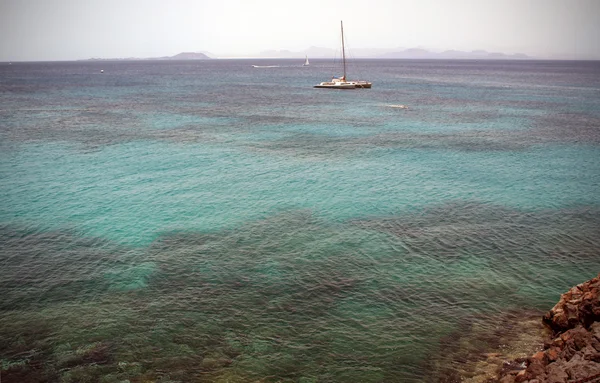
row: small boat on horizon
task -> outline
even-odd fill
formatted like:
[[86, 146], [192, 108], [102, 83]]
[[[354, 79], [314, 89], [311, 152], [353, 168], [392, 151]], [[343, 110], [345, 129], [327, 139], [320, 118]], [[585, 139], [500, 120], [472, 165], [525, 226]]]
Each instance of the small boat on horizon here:
[[314, 86], [314, 88], [339, 89], [371, 88], [372, 84], [371, 82], [361, 80], [357, 81], [350, 81], [346, 79], [346, 60], [344, 39], [343, 26], [343, 21], [341, 21], [341, 34], [342, 52], [343, 72], [343, 76], [338, 78], [333, 77], [331, 81], [323, 82], [319, 84]]
[[309, 66], [310, 64], [307, 56], [306, 55], [305, 64], [304, 62], [303, 66]]

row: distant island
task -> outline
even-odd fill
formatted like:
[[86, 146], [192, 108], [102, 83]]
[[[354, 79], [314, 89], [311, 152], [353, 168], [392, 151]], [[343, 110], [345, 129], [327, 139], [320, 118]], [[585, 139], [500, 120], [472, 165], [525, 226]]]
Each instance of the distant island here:
[[[436, 52], [421, 48], [412, 48], [406, 49], [400, 48], [392, 49], [365, 48], [361, 49], [352, 49], [352, 58], [387, 59], [460, 59], [467, 60], [471, 59], [476, 60], [516, 60], [539, 59], [534, 57], [521, 53], [510, 54], [499, 52], [490, 52], [483, 50], [464, 51], [454, 50], [448, 50], [440, 52]], [[91, 58], [84, 61], [112, 61], [135, 60], [209, 60], [215, 58], [227, 59], [228, 58], [258, 58], [281, 59], [303, 59], [306, 57], [318, 59], [331, 59], [339, 56], [339, 52], [334, 49], [318, 47], [313, 46], [302, 51], [278, 50], [273, 50], [263, 51], [259, 53], [242, 55], [215, 55], [209, 52], [184, 52], [171, 56], [167, 56], [148, 58], [138, 58], [134, 57], [122, 58]]]
[[85, 61], [104, 61], [127, 60], [209, 60], [212, 58], [201, 52], [183, 52], [172, 56], [167, 56], [151, 58], [136, 58], [132, 57], [126, 58], [111, 58], [107, 59], [101, 58], [90, 58]]
[[166, 56], [158, 59], [173, 60], [205, 60], [212, 59], [206, 55], [206, 54], [198, 52], [183, 52], [176, 55], [168, 57]]

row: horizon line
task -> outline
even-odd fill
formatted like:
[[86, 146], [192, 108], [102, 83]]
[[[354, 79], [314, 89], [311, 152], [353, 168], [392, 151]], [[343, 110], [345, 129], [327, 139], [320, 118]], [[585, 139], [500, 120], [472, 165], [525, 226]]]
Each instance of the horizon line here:
[[[301, 57], [258, 57], [254, 56], [240, 57], [209, 57], [206, 59], [167, 59], [158, 57], [154, 58], [139, 58], [135, 57], [127, 58], [96, 58], [74, 59], [42, 60], [11, 60], [0, 61], [0, 64], [25, 63], [62, 62], [90, 62], [111, 61], [115, 62], [132, 61], [159, 61], [163, 62], [178, 61], [183, 61], [198, 62], [216, 60], [249, 60], [253, 59], [260, 60], [297, 60]], [[400, 58], [372, 57], [355, 57], [351, 60], [372, 60], [391, 61], [395, 60], [448, 61], [514, 61], [518, 62], [529, 61], [600, 61], [600, 58], [547, 58], [530, 56], [523, 58], [509, 57], [483, 58], [460, 58], [404, 57]], [[310, 60], [328, 60], [335, 59], [335, 57], [314, 57]]]

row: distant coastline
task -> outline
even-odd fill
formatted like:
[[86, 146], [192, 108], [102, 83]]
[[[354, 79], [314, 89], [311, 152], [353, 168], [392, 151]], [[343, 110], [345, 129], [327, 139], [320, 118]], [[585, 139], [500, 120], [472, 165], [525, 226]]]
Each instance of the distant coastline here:
[[[509, 54], [500, 52], [490, 52], [483, 50], [466, 51], [450, 50], [439, 52], [429, 50], [421, 48], [411, 48], [407, 49], [399, 48], [393, 49], [352, 49], [352, 56], [356, 58], [385, 59], [487, 59], [502, 59], [525, 60], [537, 59], [535, 57], [520, 53]], [[333, 58], [340, 54], [334, 49], [311, 47], [301, 52], [295, 52], [284, 50], [270, 50], [261, 52], [257, 57], [266, 58], [301, 58], [306, 56], [314, 58]]]
[[172, 56], [168, 56], [148, 58], [137, 58], [133, 57], [123, 58], [92, 58], [80, 60], [76, 61], [117, 61], [152, 60], [209, 60], [212, 58], [201, 52], [183, 52]]
[[477, 50], [469, 52], [453, 50], [449, 50], [441, 52], [433, 52], [423, 49], [407, 49], [402, 51], [386, 53], [378, 58], [408, 58], [431, 59], [503, 59], [524, 60], [532, 59], [534, 58], [523, 53], [507, 54], [500, 52], [490, 52], [483, 50]]
[[[353, 58], [362, 59], [434, 59], [445, 60], [452, 59], [499, 60], [531, 60], [540, 59], [521, 53], [511, 54], [507, 54], [499, 52], [488, 52], [484, 50], [478, 50], [469, 52], [453, 50], [438, 52], [429, 51], [425, 49], [417, 48], [388, 51], [373, 49], [358, 49]], [[332, 49], [312, 47], [302, 52], [295, 52], [284, 50], [274, 50], [264, 51], [260, 53], [246, 55], [242, 57], [238, 56], [218, 56], [210, 53], [194, 52], [184, 52], [171, 56], [167, 56], [147, 58], [128, 57], [126, 58], [91, 58], [77, 61], [123, 61], [146, 60], [209, 60], [214, 58], [225, 59], [241, 58], [248, 59], [298, 59], [309, 57], [316, 59], [331, 59], [337, 56], [336, 51]]]
[[[522, 53], [515, 53], [493, 52], [483, 50], [463, 51], [455, 50], [435, 51], [422, 48], [410, 48], [406, 49], [400, 48], [392, 49], [372, 48], [352, 49], [351, 59], [397, 59], [420, 60], [497, 60], [516, 61], [520, 60], [547, 61], [600, 61], [598, 58], [591, 57], [587, 58], [577, 58], [566, 55], [534, 56]], [[150, 57], [139, 57], [105, 58], [95, 57], [82, 59], [66, 60], [6, 60], [4, 63], [44, 61], [172, 61], [198, 61], [216, 59], [303, 59], [307, 57], [314, 59], [329, 59], [339, 58], [340, 53], [334, 49], [317, 47], [313, 46], [302, 51], [276, 50], [268, 50], [257, 53], [237, 54], [214, 54], [206, 51], [198, 52], [182, 52], [172, 56]]]
[[[546, 60], [552, 61], [556, 60], [565, 61], [598, 61], [594, 58], [576, 58], [563, 55], [535, 56], [522, 53], [515, 53], [493, 52], [482, 50], [465, 51], [455, 50], [435, 51], [422, 48], [394, 48], [390, 49], [365, 48], [352, 50], [352, 58], [357, 59], [415, 59], [438, 60]], [[133, 57], [123, 58], [91, 58], [77, 61], [112, 61], [135, 60], [199, 60], [222, 59], [303, 59], [307, 57], [314, 59], [332, 59], [340, 56], [339, 52], [334, 49], [313, 46], [301, 51], [279, 50], [268, 50], [257, 53], [237, 54], [215, 54], [208, 52], [184, 52], [171, 56], [144, 58]]]

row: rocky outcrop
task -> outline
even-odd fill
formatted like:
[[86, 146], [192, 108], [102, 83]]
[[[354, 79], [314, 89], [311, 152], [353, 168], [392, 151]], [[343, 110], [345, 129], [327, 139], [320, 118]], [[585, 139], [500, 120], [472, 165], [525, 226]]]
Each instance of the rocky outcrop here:
[[524, 360], [506, 363], [500, 374], [499, 383], [569, 383], [600, 382], [600, 275], [594, 279], [574, 287], [566, 293], [562, 295], [560, 301], [543, 317], [543, 321], [553, 332], [552, 339], [545, 343], [543, 350]]
[[560, 301], [544, 316], [543, 320], [555, 333], [559, 333], [567, 331], [581, 325], [587, 329], [595, 322], [600, 320], [600, 302], [599, 298], [600, 284], [600, 274], [599, 276], [587, 282], [574, 287], [566, 293], [562, 295]]

